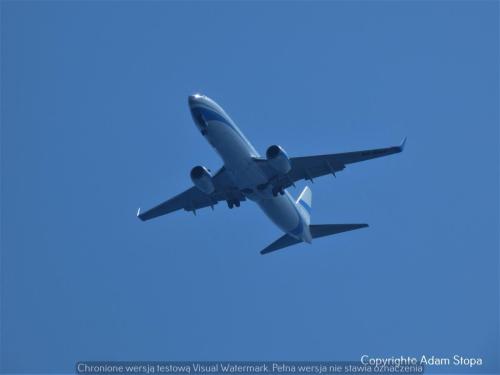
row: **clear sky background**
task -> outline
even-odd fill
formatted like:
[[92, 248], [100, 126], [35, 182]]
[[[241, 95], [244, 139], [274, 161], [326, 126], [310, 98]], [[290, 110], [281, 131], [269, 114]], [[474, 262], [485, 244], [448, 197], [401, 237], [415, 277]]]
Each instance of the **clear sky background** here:
[[[495, 1], [357, 2], [61, 2], [1, 1], [1, 205], [1, 370], [7, 372], [72, 372], [77, 360], [358, 360], [363, 353], [375, 356], [422, 355], [483, 357], [483, 372], [499, 370], [499, 287], [498, 283], [499, 173], [499, 3]], [[408, 135], [407, 147], [402, 154], [350, 166], [336, 176], [317, 179], [313, 185], [313, 223], [370, 223], [370, 227], [261, 256], [258, 252], [282, 234], [250, 201], [231, 211], [223, 203], [194, 215], [182, 211], [143, 224], [134, 216], [138, 207], [148, 208], [190, 187], [189, 170], [199, 163], [216, 170], [222, 162], [196, 130], [188, 111], [187, 95], [200, 91], [219, 102], [261, 153], [271, 144], [281, 144], [292, 157], [395, 145]], [[290, 191], [297, 196], [304, 184]]]

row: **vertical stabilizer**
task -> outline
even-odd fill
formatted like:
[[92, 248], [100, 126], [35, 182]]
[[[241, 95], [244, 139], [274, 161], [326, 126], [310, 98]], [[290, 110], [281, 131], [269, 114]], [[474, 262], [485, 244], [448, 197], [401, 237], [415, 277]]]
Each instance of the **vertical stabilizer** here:
[[307, 220], [307, 224], [311, 223], [310, 222], [311, 211], [312, 203], [312, 192], [308, 186], [306, 186], [301, 193], [297, 199], [296, 204], [301, 208], [305, 215]]

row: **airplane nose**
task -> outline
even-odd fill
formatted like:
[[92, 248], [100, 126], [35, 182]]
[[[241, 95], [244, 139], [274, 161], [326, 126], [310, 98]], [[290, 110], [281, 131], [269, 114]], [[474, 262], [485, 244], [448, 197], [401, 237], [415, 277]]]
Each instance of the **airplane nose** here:
[[198, 102], [203, 96], [200, 94], [192, 94], [194, 95], [189, 95], [188, 99], [188, 103], [191, 105]]

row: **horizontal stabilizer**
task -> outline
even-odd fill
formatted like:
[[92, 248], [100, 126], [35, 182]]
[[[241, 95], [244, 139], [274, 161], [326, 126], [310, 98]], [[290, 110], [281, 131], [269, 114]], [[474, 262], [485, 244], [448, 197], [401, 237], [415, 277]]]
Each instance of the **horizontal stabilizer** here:
[[[311, 225], [309, 226], [312, 238], [317, 238], [325, 236], [331, 235], [362, 228], [368, 227], [368, 224], [323, 224], [319, 225]], [[302, 242], [287, 234], [285, 234], [277, 240], [271, 244], [261, 251], [263, 255], [280, 249], [297, 244]]]
[[261, 254], [266, 254], [280, 249], [286, 247], [302, 242], [302, 241], [299, 240], [287, 234], [285, 234], [277, 240], [271, 244], [261, 251]]
[[310, 230], [312, 238], [316, 238], [331, 235], [362, 228], [368, 227], [368, 224], [321, 224], [319, 225], [310, 225]]

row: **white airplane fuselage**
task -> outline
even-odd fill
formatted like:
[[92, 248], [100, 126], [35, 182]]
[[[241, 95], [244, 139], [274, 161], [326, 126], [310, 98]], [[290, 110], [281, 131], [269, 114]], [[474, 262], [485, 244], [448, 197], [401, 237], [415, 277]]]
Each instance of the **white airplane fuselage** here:
[[274, 196], [270, 185], [262, 189], [256, 187], [268, 184], [268, 178], [255, 159], [261, 157], [252, 145], [222, 108], [210, 98], [200, 95], [190, 95], [189, 100], [189, 106], [196, 125], [204, 137], [213, 147], [223, 160], [225, 168], [234, 185], [245, 193], [248, 198], [257, 203], [264, 212], [281, 230], [299, 240], [310, 243], [312, 238], [309, 227], [310, 216], [301, 205], [297, 204], [286, 189], [283, 195]]

